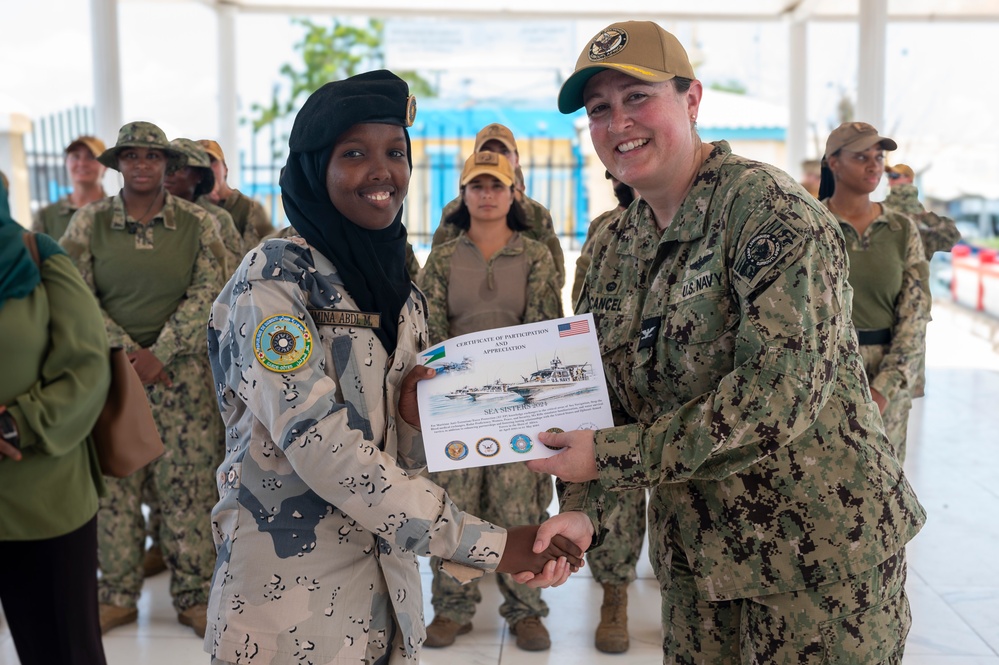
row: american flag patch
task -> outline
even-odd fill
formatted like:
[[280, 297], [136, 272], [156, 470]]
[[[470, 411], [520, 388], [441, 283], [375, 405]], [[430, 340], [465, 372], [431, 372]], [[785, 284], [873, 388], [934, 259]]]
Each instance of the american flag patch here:
[[557, 326], [560, 338], [580, 334], [584, 334], [589, 332], [588, 320], [578, 320], [564, 324], [560, 324]]

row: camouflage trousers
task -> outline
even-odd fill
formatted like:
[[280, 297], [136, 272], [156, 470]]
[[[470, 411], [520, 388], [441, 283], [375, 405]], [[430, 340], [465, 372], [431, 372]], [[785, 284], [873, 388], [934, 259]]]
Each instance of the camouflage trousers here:
[[[889, 401], [882, 415], [885, 431], [894, 452], [899, 462], [904, 463], [906, 451], [907, 425], [909, 415], [912, 405], [912, 395], [910, 389], [904, 387]], [[887, 345], [863, 345], [859, 347], [869, 382], [873, 379], [877, 374], [883, 359], [888, 349]]]
[[[150, 541], [150, 547], [159, 547], [159, 533], [161, 529], [160, 501], [152, 475], [148, 474], [143, 484], [141, 501], [148, 509], [148, 517], [146, 521], [146, 534]], [[206, 368], [205, 373], [210, 393], [214, 393], [211, 370], [207, 358], [205, 358]], [[220, 449], [224, 450], [225, 445], [223, 428], [219, 428], [220, 442]]]
[[637, 578], [636, 568], [646, 530], [646, 489], [614, 491], [616, 501], [603, 517], [602, 526], [607, 529], [603, 542], [599, 547], [587, 552], [586, 559], [595, 580], [601, 584], [628, 585]]
[[151, 481], [160, 499], [161, 519], [159, 539], [171, 575], [170, 592], [177, 612], [207, 602], [216, 556], [211, 528], [210, 513], [218, 498], [214, 473], [222, 458], [222, 422], [206, 376], [205, 362], [198, 356], [186, 356], [176, 360], [166, 367], [173, 384], [170, 389], [159, 383], [146, 389], [165, 447], [165, 455], [126, 479], [107, 479], [107, 496], [101, 499], [98, 521], [98, 548], [101, 577], [98, 587], [99, 602], [126, 607], [135, 607], [143, 582], [142, 563], [144, 552], [145, 526], [141, 508], [142, 485]]
[[906, 571], [905, 553], [903, 549], [882, 563], [851, 578], [815, 587], [786, 593], [726, 601], [711, 602], [700, 598], [678, 534], [675, 528], [662, 548], [666, 553], [665, 561], [653, 561], [662, 591], [663, 663], [670, 665], [822, 665], [830, 663], [860, 663], [874, 665], [900, 665], [911, 620], [909, 605], [904, 590]]
[[[381, 574], [371, 581], [375, 593], [367, 631], [367, 644], [363, 661], [355, 661], [360, 665], [385, 665], [419, 661], [420, 650], [413, 655], [407, 655], [404, 641], [409, 637], [398, 627], [387, 584]], [[348, 660], [343, 658], [335, 658], [335, 661], [325, 661], [321, 663], [315, 660], [307, 660], [315, 665], [342, 665]], [[216, 657], [211, 657], [211, 665], [227, 665], [235, 661], [226, 661]], [[297, 662], [306, 662], [303, 660], [293, 659]]]
[[[921, 347], [923, 351], [916, 360], [916, 374], [915, 381], [911, 395], [913, 399], [919, 398], [925, 396], [925, 382], [926, 378], [925, 365], [925, 349], [926, 345], [925, 340], [926, 328], [924, 328], [922, 343]], [[933, 300], [932, 297], [927, 299], [927, 327], [932, 320], [931, 312]]]
[[[547, 509], [553, 498], [553, 482], [550, 476], [531, 472], [522, 462], [495, 466], [456, 470], [429, 474], [432, 480], [442, 486], [460, 509], [504, 527], [540, 523], [548, 518]], [[440, 560], [435, 556], [430, 561], [433, 572], [432, 591], [432, 604], [436, 614], [461, 623], [467, 623], [475, 612], [475, 607], [482, 599], [477, 580], [463, 585], [439, 570]], [[499, 611], [511, 626], [522, 619], [532, 616], [543, 617], [548, 615], [548, 607], [541, 597], [541, 591], [515, 582], [509, 574], [499, 574], [497, 581], [504, 600]]]

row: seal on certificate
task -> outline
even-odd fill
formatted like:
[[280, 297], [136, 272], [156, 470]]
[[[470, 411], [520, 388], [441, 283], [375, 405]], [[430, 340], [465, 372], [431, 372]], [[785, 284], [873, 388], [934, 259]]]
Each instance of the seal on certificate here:
[[[553, 427], [546, 430], [547, 432], [556, 434], [565, 432], [561, 428]], [[546, 446], [545, 447], [556, 451], [561, 450], [561, 448], [550, 446], [546, 444], [542, 444]]]
[[485, 457], [494, 457], [499, 453], [500, 445], [497, 439], [490, 437], [484, 437], [477, 442], [476, 448], [479, 454]]
[[459, 461], [465, 458], [468, 454], [468, 446], [462, 441], [455, 440], [448, 443], [445, 448], [445, 453], [450, 460], [454, 461]]
[[510, 443], [514, 452], [522, 454], [530, 451], [533, 447], [533, 442], [526, 434], [518, 434], [513, 436]]

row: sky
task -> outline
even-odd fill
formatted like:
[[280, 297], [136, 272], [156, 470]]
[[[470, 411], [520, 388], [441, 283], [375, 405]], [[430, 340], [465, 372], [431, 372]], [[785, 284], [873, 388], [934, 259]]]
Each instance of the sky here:
[[[888, 161], [909, 163], [916, 171], [923, 191], [946, 199], [965, 193], [999, 198], [999, 86], [994, 86], [992, 68], [999, 60], [998, 24], [889, 23], [887, 46], [886, 126], [878, 129], [897, 140], [900, 148]], [[125, 119], [151, 119], [172, 136], [218, 136], [216, 22], [214, 10], [195, 0], [121, 0], [119, 14]], [[32, 118], [93, 101], [92, 53], [90, 43], [90, 3], [86, 0], [0, 0], [5, 18], [0, 48], [4, 74], [0, 82], [0, 113], [19, 112]], [[553, 104], [560, 80], [570, 72], [581, 47], [604, 24], [568, 19], [534, 27], [498, 21], [457, 26], [473, 34], [464, 42], [479, 46], [474, 54], [452, 55], [420, 73], [441, 86], [442, 95], [459, 103], [487, 99], [521, 99], [539, 105]], [[688, 48], [700, 79], [707, 83], [737, 80], [754, 96], [786, 106], [788, 99], [788, 29], [784, 23], [688, 23], [664, 24]], [[807, 105], [810, 153], [818, 157], [828, 131], [836, 125], [836, 106], [843, 92], [854, 93], [857, 76], [857, 29], [855, 25], [822, 22], [809, 25]], [[282, 64], [297, 61], [292, 46], [302, 32], [285, 15], [243, 14], [237, 21], [238, 80], [241, 114], [249, 115], [252, 103], [268, 101]]]

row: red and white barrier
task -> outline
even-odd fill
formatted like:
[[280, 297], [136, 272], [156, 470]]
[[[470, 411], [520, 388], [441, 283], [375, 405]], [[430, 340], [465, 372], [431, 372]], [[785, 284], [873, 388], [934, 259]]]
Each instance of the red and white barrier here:
[[955, 302], [976, 310], [999, 318], [999, 261], [996, 250], [982, 249], [976, 255], [971, 252], [971, 248], [965, 245], [957, 245], [951, 250], [952, 270], [951, 293]]

